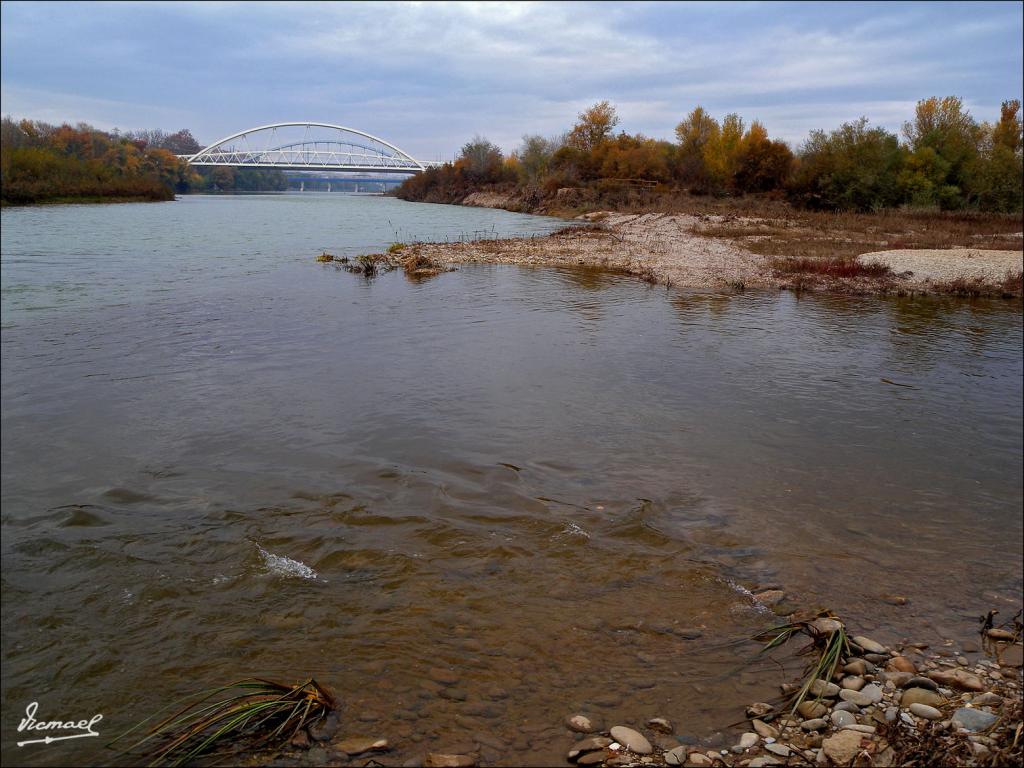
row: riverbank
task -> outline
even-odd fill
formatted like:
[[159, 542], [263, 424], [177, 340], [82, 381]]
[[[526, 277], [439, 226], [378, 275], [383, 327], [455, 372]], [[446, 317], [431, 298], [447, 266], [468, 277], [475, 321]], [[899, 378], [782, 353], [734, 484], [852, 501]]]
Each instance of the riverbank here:
[[[946, 294], [1021, 297], [1024, 262], [1020, 232], [985, 233], [974, 239], [977, 247], [911, 247], [936, 245], [936, 232], [890, 234], [879, 232], [871, 239], [862, 236], [853, 249], [830, 249], [816, 229], [796, 220], [715, 214], [651, 213], [617, 213], [602, 211], [579, 215], [572, 226], [548, 236], [409, 246], [417, 256], [441, 263], [500, 263], [533, 266], [587, 267], [634, 275], [653, 284], [699, 289], [740, 290], [751, 288], [806, 289], [862, 294]], [[840, 219], [827, 237], [850, 242], [848, 221]], [[495, 194], [485, 199], [478, 195], [466, 204], [488, 205], [508, 202]]]
[[[950, 766], [1018, 766], [1024, 748], [1021, 697], [1022, 648], [1019, 622], [1004, 628], [983, 628], [976, 642], [946, 643], [937, 648], [908, 640], [890, 647], [862, 635], [848, 636], [846, 626], [827, 613], [792, 620], [780, 629], [793, 631], [777, 644], [780, 668], [791, 667], [796, 657], [784, 648], [789, 637], [798, 638], [817, 654], [815, 673], [780, 684], [780, 696], [771, 702], [751, 702], [744, 712], [736, 712], [735, 722], [711, 734], [695, 735], [688, 726], [659, 716], [612, 723], [594, 711], [570, 713], [559, 725], [566, 741], [564, 764], [582, 766], [773, 766], [780, 765], [851, 766], [945, 765]], [[510, 745], [502, 739], [478, 732], [471, 744], [457, 745], [450, 751], [417, 751], [416, 742], [396, 744], [383, 734], [362, 734], [357, 724], [346, 724], [343, 712], [334, 713], [318, 726], [300, 732], [273, 764], [284, 766], [331, 765], [424, 766], [428, 768], [468, 768], [479, 765], [538, 765], [528, 752], [509, 751]], [[442, 690], [455, 675], [437, 670]]]

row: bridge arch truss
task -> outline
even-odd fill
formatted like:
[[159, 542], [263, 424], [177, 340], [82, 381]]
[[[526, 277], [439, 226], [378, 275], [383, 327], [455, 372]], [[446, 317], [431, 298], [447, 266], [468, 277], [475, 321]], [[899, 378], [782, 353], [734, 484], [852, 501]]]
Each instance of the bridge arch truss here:
[[311, 122], [290, 122], [259, 126], [222, 138], [191, 156], [183, 156], [192, 166], [221, 166], [271, 168], [290, 170], [401, 173], [408, 174], [422, 171], [434, 163], [421, 162], [385, 140], [359, 130], [329, 123]]

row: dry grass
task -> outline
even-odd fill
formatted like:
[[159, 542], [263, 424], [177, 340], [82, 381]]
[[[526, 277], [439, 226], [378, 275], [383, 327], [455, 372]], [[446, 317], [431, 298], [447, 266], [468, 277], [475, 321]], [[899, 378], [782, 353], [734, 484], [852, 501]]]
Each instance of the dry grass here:
[[753, 207], [745, 216], [732, 215], [708, 217], [692, 229], [693, 233], [734, 241], [751, 251], [767, 256], [848, 258], [872, 251], [906, 249], [948, 249], [956, 246], [997, 250], [1021, 250], [1024, 246], [1021, 217], [1014, 215], [909, 211], [887, 211], [874, 214], [809, 212], [779, 209], [778, 204], [767, 204], [762, 212]]
[[981, 278], [973, 278], [959, 277], [949, 281], [935, 283], [934, 288], [936, 292], [965, 297], [986, 297], [997, 296], [1005, 298], [1021, 297], [1024, 293], [1024, 272], [1008, 272], [1003, 280], [995, 284], [988, 282]]
[[804, 258], [775, 258], [770, 261], [771, 268], [778, 276], [797, 274], [813, 274], [836, 278], [870, 277], [877, 278], [892, 276], [892, 269], [886, 265], [878, 263], [862, 263], [853, 258]]

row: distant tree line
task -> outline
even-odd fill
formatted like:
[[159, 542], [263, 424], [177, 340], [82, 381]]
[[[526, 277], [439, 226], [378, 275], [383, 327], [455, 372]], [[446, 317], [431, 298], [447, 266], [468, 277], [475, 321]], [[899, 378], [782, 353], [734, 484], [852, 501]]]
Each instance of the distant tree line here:
[[615, 132], [619, 121], [613, 105], [603, 100], [581, 113], [572, 129], [560, 136], [525, 135], [519, 148], [508, 156], [480, 135], [464, 145], [456, 161], [409, 178], [396, 192], [403, 199], [454, 203], [485, 186], [502, 185], [536, 200], [552, 198], [560, 189], [585, 187], [610, 193], [627, 185], [643, 185], [663, 192], [685, 190], [697, 194], [728, 195], [767, 193], [787, 198], [795, 205], [812, 209], [869, 211], [902, 206], [948, 210], [1021, 212], [1023, 179], [1021, 103], [1017, 100], [1004, 102], [996, 124], [975, 121], [958, 97], [924, 99], [917, 104], [914, 119], [904, 124], [901, 137], [882, 128], [871, 128], [865, 117], [830, 131], [816, 130], [793, 152], [785, 142], [771, 139], [761, 122], [746, 124], [738, 114], [727, 114], [720, 122], [699, 105], [676, 126], [674, 142]]
[[287, 190], [287, 179], [281, 171], [264, 169], [192, 168], [177, 155], [194, 154], [202, 148], [187, 129], [169, 135], [158, 129], [121, 134], [105, 132], [85, 124], [56, 126], [36, 121], [16, 121], [6, 116], [0, 123], [0, 195], [4, 204], [26, 204], [56, 200], [97, 199], [170, 200], [177, 192]]

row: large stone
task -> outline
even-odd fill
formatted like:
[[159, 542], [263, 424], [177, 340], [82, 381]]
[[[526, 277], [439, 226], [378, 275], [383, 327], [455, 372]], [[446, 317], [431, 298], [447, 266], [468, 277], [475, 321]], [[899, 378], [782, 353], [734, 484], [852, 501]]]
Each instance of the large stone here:
[[884, 694], [883, 689], [876, 684], [873, 683], [866, 686], [858, 692], [863, 696], [868, 697], [870, 704], [876, 704], [882, 701]]
[[807, 719], [819, 718], [824, 716], [828, 712], [828, 708], [822, 703], [814, 701], [803, 701], [797, 709], [798, 713], [803, 717]]
[[971, 732], [977, 732], [985, 730], [995, 723], [999, 718], [995, 715], [978, 709], [965, 707], [956, 710], [951, 721], [954, 728], [962, 728]]
[[809, 623], [812, 628], [820, 634], [825, 635], [831, 634], [842, 629], [842, 624], [837, 620], [826, 618], [818, 618]]
[[423, 763], [424, 768], [473, 768], [476, 764], [476, 759], [471, 755], [436, 753], [428, 753]]
[[653, 748], [649, 741], [639, 732], [631, 728], [624, 726], [613, 726], [610, 731], [610, 735], [612, 739], [618, 742], [631, 751], [637, 754], [646, 755], [652, 753]]
[[904, 691], [900, 700], [900, 706], [906, 710], [915, 704], [921, 704], [933, 707], [940, 707], [944, 702], [944, 698], [935, 691], [930, 690], [923, 688], [909, 688]]
[[822, 749], [825, 755], [834, 763], [840, 765], [849, 765], [861, 750], [861, 742], [863, 735], [858, 731], [841, 731], [830, 737], [824, 739], [822, 743]]
[[814, 718], [806, 720], [801, 723], [801, 729], [811, 732], [814, 731], [819, 731], [827, 727], [828, 721], [823, 718]]
[[862, 648], [865, 652], [875, 654], [885, 654], [889, 651], [883, 645], [871, 639], [864, 636], [855, 636], [851, 638], [853, 643]]
[[988, 637], [995, 640], [1012, 642], [1015, 639], [1015, 635], [1011, 632], [1007, 630], [998, 628], [990, 628], [986, 633]]
[[948, 670], [935, 670], [928, 673], [928, 677], [943, 686], [970, 691], [984, 691], [984, 686], [980, 679], [974, 675], [960, 669], [950, 669]]
[[791, 756], [791, 749], [787, 746], [782, 744], [772, 743], [764, 745], [765, 750], [771, 753], [784, 758]]
[[334, 743], [335, 748], [350, 755], [355, 755], [373, 751], [387, 751], [390, 745], [386, 739], [377, 739], [362, 737], [350, 737]]

